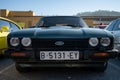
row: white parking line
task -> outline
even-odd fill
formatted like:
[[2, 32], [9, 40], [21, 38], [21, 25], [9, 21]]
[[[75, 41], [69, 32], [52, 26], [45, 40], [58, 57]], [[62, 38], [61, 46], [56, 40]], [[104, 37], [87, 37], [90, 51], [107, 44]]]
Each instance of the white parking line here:
[[115, 68], [115, 69], [120, 70], [120, 67], [110, 62], [108, 64]]
[[0, 74], [12, 67], [15, 65], [13, 64], [9, 66], [0, 71]]

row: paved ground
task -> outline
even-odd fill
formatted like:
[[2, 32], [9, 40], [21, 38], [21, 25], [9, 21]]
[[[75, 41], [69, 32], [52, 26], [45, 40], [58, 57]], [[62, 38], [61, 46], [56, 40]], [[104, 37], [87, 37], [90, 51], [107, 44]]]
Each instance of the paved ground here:
[[0, 71], [4, 69], [10, 65], [14, 63], [11, 59], [1, 58], [0, 61]]
[[32, 69], [34, 70], [28, 73], [20, 73], [16, 71], [14, 64], [11, 60], [7, 59], [2, 59], [4, 60], [0, 61], [0, 65], [3, 64], [1, 65], [5, 67], [3, 68], [4, 67], [0, 67], [0, 80], [120, 80], [120, 60], [110, 60], [109, 63], [107, 70], [103, 73], [101, 72], [93, 71], [93, 70], [89, 68], [90, 69], [81, 68], [77, 69], [79, 68], [68, 68], [70, 69], [66, 68], [48, 68], [36, 69]]

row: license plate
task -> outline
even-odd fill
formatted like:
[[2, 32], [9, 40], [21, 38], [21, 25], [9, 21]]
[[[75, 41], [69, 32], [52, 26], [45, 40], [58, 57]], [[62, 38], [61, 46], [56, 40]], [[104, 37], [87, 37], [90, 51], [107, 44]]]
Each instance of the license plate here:
[[79, 51], [40, 51], [40, 60], [79, 60]]

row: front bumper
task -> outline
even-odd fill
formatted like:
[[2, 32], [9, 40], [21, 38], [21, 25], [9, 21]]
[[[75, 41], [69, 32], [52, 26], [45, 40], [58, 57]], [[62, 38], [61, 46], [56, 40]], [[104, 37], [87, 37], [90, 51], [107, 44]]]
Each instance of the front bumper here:
[[[79, 51], [81, 56], [80, 56], [79, 60], [67, 60], [69, 61], [65, 60], [49, 60], [51, 61], [40, 60], [39, 53], [39, 51], [37, 51], [35, 52], [34, 50], [20, 51], [9, 50], [5, 51], [5, 56], [11, 58], [17, 63], [21, 66], [26, 67], [96, 67], [100, 66], [99, 67], [104, 65], [104, 63], [108, 61], [111, 58], [116, 58], [118, 55], [118, 50], [113, 49], [113, 50], [108, 51], [104, 52], [98, 51], [92, 51], [88, 50], [84, 51]], [[98, 56], [94, 56], [95, 53], [105, 53], [109, 54], [105, 56], [106, 55]], [[18, 55], [20, 56], [13, 55], [13, 53], [25, 53], [23, 54]]]
[[[79, 56], [80, 60], [92, 60], [93, 59], [106, 60], [110, 58], [115, 58], [119, 56], [119, 51], [115, 49], [107, 51], [97, 51], [87, 50], [81, 51], [77, 50], [79, 51], [80, 58]], [[24, 59], [28, 60], [31, 59], [29, 60], [34, 59], [39, 60], [40, 58], [40, 53], [39, 52], [41, 51], [29, 50], [17, 51], [10, 49], [9, 49], [5, 51], [5, 56], [13, 59], [21, 59], [25, 60]], [[17, 55], [14, 55], [14, 53], [20, 54], [16, 56]]]

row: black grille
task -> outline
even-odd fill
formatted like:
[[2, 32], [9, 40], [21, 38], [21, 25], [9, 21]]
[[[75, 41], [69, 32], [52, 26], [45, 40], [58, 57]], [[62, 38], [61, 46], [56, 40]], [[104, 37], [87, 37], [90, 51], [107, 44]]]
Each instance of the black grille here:
[[[37, 48], [44, 49], [45, 48], [50, 49], [48, 48], [53, 49], [79, 49], [88, 48], [89, 46], [88, 39], [32, 39], [32, 46], [33, 48]], [[58, 41], [63, 41], [64, 43], [65, 44], [61, 46], [55, 45], [56, 44], [54, 43]]]

